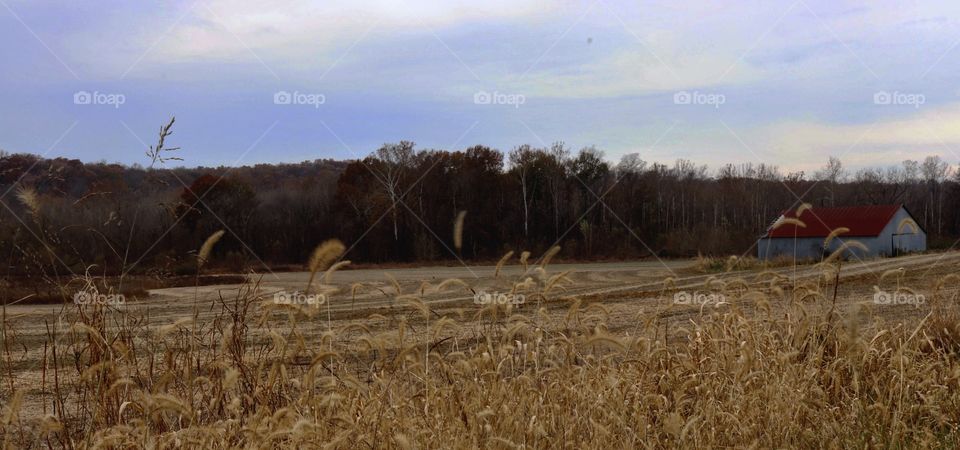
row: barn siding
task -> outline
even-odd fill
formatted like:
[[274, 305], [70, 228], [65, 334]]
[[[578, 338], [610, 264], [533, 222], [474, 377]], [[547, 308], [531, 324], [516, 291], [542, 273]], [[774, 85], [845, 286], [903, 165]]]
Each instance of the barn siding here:
[[[910, 217], [909, 213], [901, 207], [877, 237], [848, 237], [865, 245], [869, 250], [865, 252], [858, 249], [850, 250], [859, 258], [882, 257], [894, 255], [894, 245], [902, 252], [922, 251], [926, 249], [926, 236], [923, 230], [918, 229], [916, 234], [896, 235], [897, 227], [904, 218]], [[823, 253], [822, 245], [825, 237], [789, 238], [761, 238], [758, 242], [758, 259], [770, 259], [782, 256], [798, 259], [820, 259]], [[829, 252], [836, 250], [845, 240], [841, 236], [836, 238], [831, 242]]]

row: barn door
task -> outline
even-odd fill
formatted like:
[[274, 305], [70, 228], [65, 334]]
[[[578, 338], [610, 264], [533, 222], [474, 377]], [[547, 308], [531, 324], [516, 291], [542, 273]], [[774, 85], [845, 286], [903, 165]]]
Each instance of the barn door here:
[[894, 234], [891, 236], [892, 242], [892, 256], [899, 256], [908, 252], [908, 247], [906, 244], [904, 237], [907, 236], [913, 236], [910, 234]]

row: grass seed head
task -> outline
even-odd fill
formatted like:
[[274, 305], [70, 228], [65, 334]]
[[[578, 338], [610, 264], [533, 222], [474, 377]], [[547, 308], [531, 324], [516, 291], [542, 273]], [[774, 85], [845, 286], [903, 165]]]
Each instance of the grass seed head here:
[[495, 269], [494, 278], [499, 278], [500, 271], [505, 264], [512, 256], [515, 253], [511, 250], [501, 257], [497, 263]]
[[454, 246], [458, 251], [462, 249], [464, 224], [464, 221], [467, 211], [459, 211], [455, 220], [454, 227]]
[[219, 230], [208, 237], [200, 248], [197, 255], [198, 267], [204, 266], [208, 261], [213, 249], [216, 244], [224, 235], [224, 230]]
[[311, 255], [309, 262], [309, 268], [311, 273], [316, 273], [325, 270], [344, 253], [345, 247], [342, 242], [337, 239], [330, 239], [322, 243], [316, 247]]
[[40, 197], [34, 188], [22, 185], [18, 185], [16, 192], [16, 196], [21, 203], [30, 210], [32, 214], [38, 214], [40, 207]]
[[850, 231], [850, 229], [846, 227], [839, 227], [832, 230], [825, 239], [823, 245], [824, 249], [828, 249], [831, 241], [840, 235], [844, 234]]

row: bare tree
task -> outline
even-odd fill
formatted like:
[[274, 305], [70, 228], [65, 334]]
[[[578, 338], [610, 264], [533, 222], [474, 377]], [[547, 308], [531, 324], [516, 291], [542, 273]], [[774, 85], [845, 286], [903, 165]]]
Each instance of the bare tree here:
[[560, 237], [560, 219], [562, 212], [563, 199], [567, 184], [568, 175], [567, 170], [567, 163], [570, 157], [570, 152], [565, 146], [564, 142], [557, 142], [552, 145], [548, 154], [549, 157], [546, 166], [548, 171], [547, 182], [553, 207], [554, 231], [556, 239]]
[[836, 202], [836, 190], [838, 183], [842, 182], [846, 177], [846, 172], [840, 159], [835, 157], [831, 156], [825, 166], [819, 171], [815, 173], [814, 178], [820, 181], [825, 182], [829, 193], [829, 206], [835, 206]]
[[379, 166], [380, 178], [390, 202], [394, 240], [398, 241], [398, 205], [402, 198], [402, 189], [401, 184], [412, 164], [414, 157], [414, 143], [409, 141], [402, 141], [398, 144], [385, 144], [376, 151], [373, 156], [380, 162]]
[[941, 185], [946, 179], [949, 173], [949, 164], [942, 160], [939, 156], [932, 155], [925, 158], [920, 167], [921, 174], [928, 188], [929, 195], [927, 204], [930, 217], [936, 217], [936, 227], [938, 234], [942, 232], [942, 192]]
[[517, 176], [521, 186], [521, 191], [524, 221], [524, 236], [529, 237], [529, 215], [531, 191], [529, 184], [531, 181], [531, 173], [534, 168], [534, 153], [529, 145], [521, 145], [510, 152], [508, 157], [511, 169]]

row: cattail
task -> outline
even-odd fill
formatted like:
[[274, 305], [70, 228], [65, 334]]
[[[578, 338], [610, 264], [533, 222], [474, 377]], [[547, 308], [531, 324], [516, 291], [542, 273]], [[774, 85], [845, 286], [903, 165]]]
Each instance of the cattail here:
[[454, 229], [454, 246], [458, 251], [462, 249], [462, 242], [464, 221], [467, 211], [464, 210], [459, 212], [455, 220]]
[[208, 260], [215, 244], [221, 239], [224, 234], [224, 230], [219, 230], [208, 237], [199, 250], [197, 258], [198, 260], [198, 269], [204, 265]]

